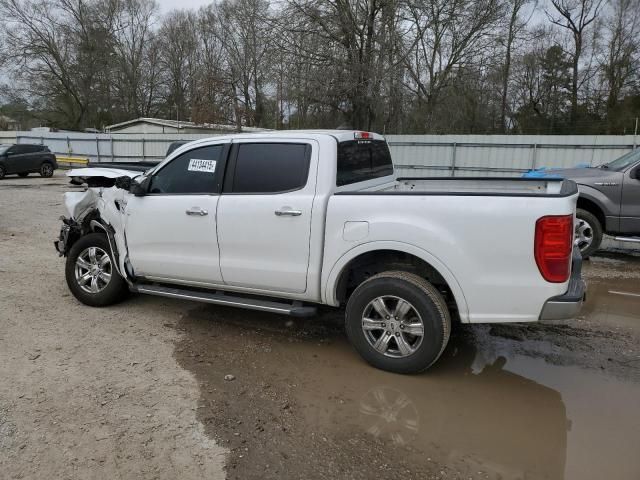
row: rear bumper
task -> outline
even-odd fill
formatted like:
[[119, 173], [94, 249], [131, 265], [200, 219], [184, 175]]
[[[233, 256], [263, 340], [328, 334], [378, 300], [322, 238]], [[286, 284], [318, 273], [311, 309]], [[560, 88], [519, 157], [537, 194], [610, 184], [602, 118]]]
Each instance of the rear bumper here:
[[581, 275], [582, 259], [578, 249], [574, 249], [572, 261], [572, 272], [567, 292], [565, 294], [548, 299], [545, 303], [539, 318], [542, 320], [562, 320], [575, 318], [579, 314], [586, 296], [586, 285]]

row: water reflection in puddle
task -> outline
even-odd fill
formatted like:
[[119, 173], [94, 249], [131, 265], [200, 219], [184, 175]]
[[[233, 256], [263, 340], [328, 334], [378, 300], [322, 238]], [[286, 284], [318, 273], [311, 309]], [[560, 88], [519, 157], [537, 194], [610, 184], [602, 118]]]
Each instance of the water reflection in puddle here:
[[[640, 416], [637, 411], [640, 398], [640, 386], [615, 380], [595, 371], [569, 366], [552, 365], [542, 360], [484, 347], [479, 352], [469, 341], [457, 339], [447, 351], [437, 367], [428, 374], [417, 376], [398, 376], [368, 368], [354, 361], [348, 347], [340, 342], [325, 348], [314, 368], [306, 373], [316, 378], [300, 389], [301, 402], [310, 424], [319, 429], [329, 428], [341, 432], [350, 429], [360, 430], [394, 446], [410, 446], [420, 454], [448, 465], [463, 463], [494, 478], [604, 479], [640, 479], [640, 459], [637, 455], [637, 447], [640, 443]], [[306, 370], [305, 354], [300, 352], [298, 367]]]

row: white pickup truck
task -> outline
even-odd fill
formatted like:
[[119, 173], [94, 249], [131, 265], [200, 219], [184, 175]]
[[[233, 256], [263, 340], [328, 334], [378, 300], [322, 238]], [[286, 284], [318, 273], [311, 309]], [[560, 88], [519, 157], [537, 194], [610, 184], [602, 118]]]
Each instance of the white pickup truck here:
[[69, 175], [88, 184], [87, 190], [65, 193], [66, 216], [56, 248], [66, 258], [66, 281], [75, 298], [90, 306], [106, 306], [122, 300], [129, 291], [293, 315], [314, 315], [317, 304], [346, 308], [346, 332], [353, 346], [370, 363], [385, 370], [407, 373], [425, 370], [439, 358], [448, 341], [452, 319], [463, 323], [524, 322], [570, 318], [578, 314], [586, 288], [580, 276], [580, 255], [572, 250], [573, 228], [578, 191], [575, 182], [557, 179], [396, 178], [388, 147], [383, 137], [369, 132], [341, 131], [299, 131], [230, 135], [189, 142], [146, 173], [110, 168], [89, 168], [70, 171]]

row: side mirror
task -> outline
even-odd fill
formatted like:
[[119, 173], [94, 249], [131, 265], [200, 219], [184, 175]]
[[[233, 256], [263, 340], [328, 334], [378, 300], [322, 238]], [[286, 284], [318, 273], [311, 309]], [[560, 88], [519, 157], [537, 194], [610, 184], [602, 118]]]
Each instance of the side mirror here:
[[636, 167], [630, 172], [630, 177], [631, 179], [640, 180], [640, 166]]
[[140, 182], [136, 181], [135, 179], [131, 179], [129, 190], [130, 193], [136, 196], [145, 196], [148, 192], [150, 177], [146, 177]]
[[115, 186], [118, 188], [129, 191], [132, 194], [136, 196], [142, 196], [146, 195], [148, 188], [148, 179], [146, 178], [140, 183], [130, 177], [126, 176], [122, 176], [115, 179]]

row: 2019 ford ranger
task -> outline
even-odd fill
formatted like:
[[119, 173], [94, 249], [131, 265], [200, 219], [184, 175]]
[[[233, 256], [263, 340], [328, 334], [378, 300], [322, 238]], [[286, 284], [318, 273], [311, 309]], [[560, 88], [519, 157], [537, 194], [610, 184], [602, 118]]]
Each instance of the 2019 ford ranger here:
[[56, 245], [60, 255], [66, 255], [66, 281], [75, 298], [90, 306], [106, 306], [122, 300], [129, 291], [293, 315], [313, 315], [318, 304], [346, 307], [346, 332], [353, 346], [371, 365], [402, 374], [424, 370], [436, 361], [447, 344], [452, 318], [465, 323], [522, 322], [575, 317], [583, 300], [585, 286], [580, 276], [581, 257], [571, 246], [578, 190], [574, 182], [560, 179], [459, 179], [397, 178], [384, 137], [366, 131], [298, 131], [232, 135], [195, 141], [179, 147], [166, 159], [146, 173], [116, 169], [90, 168], [71, 171], [69, 175], [87, 182], [87, 191], [65, 193], [66, 216]]

